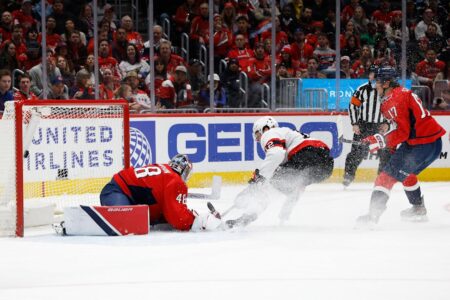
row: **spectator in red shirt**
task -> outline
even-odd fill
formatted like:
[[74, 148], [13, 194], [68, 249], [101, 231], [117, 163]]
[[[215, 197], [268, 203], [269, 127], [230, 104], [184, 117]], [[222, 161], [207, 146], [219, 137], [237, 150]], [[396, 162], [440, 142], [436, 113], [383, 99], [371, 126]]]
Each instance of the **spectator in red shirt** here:
[[166, 65], [167, 71], [170, 74], [174, 73], [176, 67], [180, 65], [186, 66], [186, 63], [183, 58], [177, 55], [172, 53], [172, 45], [170, 41], [163, 39], [160, 43], [160, 51], [159, 55], [156, 56], [155, 59], [158, 58]]
[[359, 78], [369, 74], [365, 72], [367, 71], [370, 66], [373, 62], [374, 61], [371, 48], [367, 45], [363, 45], [361, 49], [361, 54], [360, 58], [353, 63], [352, 68], [352, 77], [355, 78]]
[[24, 32], [26, 32], [32, 27], [36, 27], [37, 23], [33, 16], [32, 15], [32, 1], [30, 0], [23, 0], [22, 2], [21, 9], [19, 10], [13, 11], [12, 16], [13, 16], [14, 24], [18, 24], [22, 27]]
[[290, 45], [286, 45], [281, 49], [279, 57], [277, 59], [277, 65], [283, 63], [287, 70], [288, 77], [293, 78], [291, 77], [295, 77], [295, 75], [300, 67], [299, 61], [292, 58], [292, 49]]
[[26, 73], [19, 75], [19, 89], [15, 91], [14, 96], [14, 100], [18, 101], [29, 100], [38, 100], [38, 98], [34, 93], [30, 91], [31, 85], [31, 76]]
[[11, 36], [11, 40], [7, 40], [2, 43], [4, 44], [8, 41], [9, 41], [13, 42], [16, 47], [16, 55], [18, 58], [21, 54], [25, 54], [27, 50], [24, 38], [23, 37], [23, 30], [21, 26], [19, 25], [14, 25], [14, 28]]
[[[278, 18], [275, 19], [276, 25], [276, 52], [279, 52], [283, 47], [289, 43], [288, 39], [288, 35], [283, 31], [281, 29], [280, 22]], [[263, 42], [267, 39], [271, 39], [271, 29], [270, 31], [266, 31], [261, 34], [261, 42]]]
[[125, 29], [127, 33], [127, 39], [128, 43], [131, 43], [136, 45], [140, 52], [143, 48], [143, 40], [140, 34], [137, 32], [133, 30], [133, 22], [130, 16], [126, 15], [121, 19], [121, 27]]
[[11, 39], [11, 34], [13, 30], [13, 24], [14, 26], [12, 15], [9, 11], [4, 11], [2, 14], [0, 24], [0, 33], [1, 37], [0, 40], [0, 46], [3, 42], [3, 41]]
[[174, 16], [173, 15], [173, 19], [175, 23], [176, 24], [175, 29], [178, 33], [187, 32], [185, 33], [190, 32], [191, 23], [192, 21], [199, 13], [198, 7], [195, 0], [185, 0], [185, 2], [178, 7]]
[[223, 25], [227, 27], [230, 31], [230, 32], [234, 32], [237, 30], [237, 26], [235, 22], [236, 17], [236, 13], [234, 5], [230, 2], [226, 2], [224, 5], [224, 8], [221, 15], [222, 17]]
[[256, 22], [256, 19], [253, 11], [254, 7], [251, 4], [250, 5], [248, 0], [238, 0], [237, 2], [236, 11], [236, 15], [239, 16], [245, 16], [251, 25], [254, 26]]
[[247, 64], [242, 70], [248, 74], [249, 80], [249, 90], [248, 107], [263, 107], [262, 96], [261, 92], [263, 83], [267, 83], [271, 75], [271, 62], [269, 58], [265, 54], [264, 47], [262, 43], [257, 43], [255, 50], [255, 57], [250, 59]]
[[419, 77], [419, 82], [432, 88], [433, 83], [436, 77], [439, 73], [444, 71], [446, 67], [444, 62], [437, 59], [436, 53], [434, 49], [429, 49], [426, 53], [426, 58], [422, 61], [417, 64], [415, 72]]
[[114, 94], [118, 87], [119, 87], [118, 82], [118, 81], [114, 79], [113, 71], [109, 68], [108, 69], [107, 67], [102, 69], [100, 73], [101, 75], [100, 81], [101, 83], [99, 86], [99, 95], [100, 99], [110, 100], [114, 98]]
[[155, 80], [154, 78], [155, 95], [159, 95], [160, 89], [163, 82], [168, 79], [167, 69], [165, 64], [159, 59], [155, 59], [154, 64], [154, 72], [150, 72], [147, 76], [145, 80], [145, 83], [147, 87], [148, 92], [149, 94], [151, 90], [150, 83], [151, 77], [154, 76]]
[[[47, 17], [46, 26], [46, 43], [47, 47], [53, 51], [55, 51], [56, 48], [61, 39], [60, 35], [56, 33], [55, 32], [56, 21], [55, 21], [54, 17], [50, 16]], [[40, 44], [42, 39], [42, 34], [39, 34], [38, 41]]]
[[205, 2], [200, 5], [200, 15], [196, 16], [192, 21], [190, 33], [190, 38], [193, 43], [194, 51], [197, 54], [200, 48], [199, 47], [206, 44], [209, 38], [209, 20], [208, 3]]
[[181, 65], [176, 67], [175, 71], [174, 76], [169, 77], [169, 79], [163, 82], [158, 97], [158, 105], [162, 108], [177, 108], [193, 104], [193, 99], [191, 87], [187, 80], [187, 68]]
[[119, 70], [119, 65], [116, 59], [111, 56], [110, 53], [110, 48], [108, 40], [104, 39], [99, 41], [98, 65], [100, 70], [106, 68], [112, 70], [113, 74], [114, 75], [116, 79], [120, 79], [122, 77]]
[[344, 24], [351, 18], [353, 17], [356, 7], [360, 6], [359, 1], [360, 0], [351, 0], [350, 3], [345, 6], [344, 7], [341, 12], [341, 19]]
[[213, 35], [214, 43], [214, 54], [217, 65], [219, 61], [227, 56], [228, 52], [232, 45], [233, 40], [231, 32], [227, 28], [222, 25], [222, 20], [220, 15], [216, 14], [214, 17], [214, 37]]
[[292, 59], [297, 60], [299, 61], [302, 67], [302, 68], [306, 68], [307, 63], [308, 59], [312, 57], [313, 56], [313, 52], [314, 50], [312, 46], [307, 43], [306, 44], [305, 36], [304, 32], [299, 28], [295, 30], [294, 37], [294, 41], [291, 45], [292, 55]]
[[392, 18], [392, 14], [390, 8], [390, 4], [391, 6], [390, 0], [382, 0], [380, 6], [380, 8], [374, 12], [373, 12], [372, 16], [374, 21], [382, 21], [386, 24], [390, 23]]
[[77, 71], [79, 70], [81, 65], [83, 65], [86, 59], [88, 54], [87, 53], [86, 47], [82, 44], [80, 37], [79, 31], [75, 30], [71, 33], [69, 40], [67, 41], [68, 53], [68, 54], [72, 61], [76, 72]]
[[241, 68], [247, 65], [247, 61], [252, 58], [254, 57], [254, 53], [252, 49], [250, 49], [246, 46], [245, 39], [244, 35], [240, 34], [236, 34], [238, 35], [235, 35], [235, 47], [231, 50], [229, 51], [228, 56], [229, 59], [237, 59]]

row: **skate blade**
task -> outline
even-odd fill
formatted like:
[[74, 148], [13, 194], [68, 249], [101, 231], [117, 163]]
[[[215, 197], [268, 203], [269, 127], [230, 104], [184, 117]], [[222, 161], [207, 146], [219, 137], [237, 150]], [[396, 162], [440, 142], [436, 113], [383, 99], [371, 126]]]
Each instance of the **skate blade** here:
[[429, 221], [428, 217], [425, 215], [426, 216], [421, 216], [405, 217], [401, 217], [402, 221], [406, 222], [415, 223], [424, 223]]

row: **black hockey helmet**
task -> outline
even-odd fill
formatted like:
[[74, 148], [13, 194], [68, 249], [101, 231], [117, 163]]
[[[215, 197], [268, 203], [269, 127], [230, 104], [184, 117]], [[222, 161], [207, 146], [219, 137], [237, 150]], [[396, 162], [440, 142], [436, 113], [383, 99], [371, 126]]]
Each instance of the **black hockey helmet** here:
[[174, 171], [178, 173], [185, 182], [188, 180], [191, 174], [193, 167], [191, 162], [186, 154], [177, 154], [169, 161], [169, 165]]
[[389, 81], [392, 83], [397, 83], [397, 77], [398, 77], [396, 69], [390, 66], [385, 66], [383, 67], [382, 67], [377, 70], [376, 77], [377, 81], [380, 81], [384, 83], [384, 82]]
[[369, 73], [374, 73], [375, 75], [375, 79], [376, 77], [378, 72], [379, 66], [375, 64], [371, 64], [369, 68]]

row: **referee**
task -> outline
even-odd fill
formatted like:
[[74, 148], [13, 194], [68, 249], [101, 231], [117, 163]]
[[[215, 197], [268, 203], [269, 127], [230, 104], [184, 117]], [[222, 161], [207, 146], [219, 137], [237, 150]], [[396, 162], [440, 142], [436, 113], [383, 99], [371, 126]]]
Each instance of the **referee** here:
[[[351, 99], [349, 106], [349, 114], [354, 133], [353, 137], [353, 141], [359, 141], [371, 135], [381, 132], [386, 132], [389, 128], [382, 115], [381, 110], [381, 104], [375, 85], [375, 76], [378, 66], [372, 64], [369, 69], [369, 82], [358, 87]], [[354, 180], [356, 171], [358, 167], [362, 162], [363, 158], [367, 156], [369, 148], [365, 145], [359, 145], [353, 144], [350, 152], [346, 158], [344, 179], [343, 184], [345, 188]], [[378, 174], [389, 159], [389, 151], [384, 149], [377, 152], [380, 159]]]

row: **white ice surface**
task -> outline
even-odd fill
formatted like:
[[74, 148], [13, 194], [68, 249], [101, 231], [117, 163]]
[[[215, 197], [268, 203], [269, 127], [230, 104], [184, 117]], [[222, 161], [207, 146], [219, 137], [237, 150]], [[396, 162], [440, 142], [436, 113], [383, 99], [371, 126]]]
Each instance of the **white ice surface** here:
[[[386, 212], [375, 230], [354, 230], [355, 219], [367, 210], [372, 184], [354, 184], [345, 192], [339, 184], [310, 185], [287, 224], [279, 226], [277, 216], [282, 197], [276, 194], [268, 210], [254, 223], [244, 229], [224, 232], [185, 233], [177, 232], [152, 232], [147, 236], [107, 237], [58, 237], [47, 228], [28, 230], [25, 238], [0, 238], [0, 299], [74, 299], [78, 300], [95, 299], [199, 299], [215, 300], [220, 299], [334, 299], [357, 300], [416, 299], [439, 300], [450, 299], [450, 212], [446, 207], [450, 202], [450, 182], [422, 184], [430, 219], [429, 223], [403, 223], [398, 213], [409, 206], [400, 185], [394, 189]], [[223, 187], [221, 199], [213, 202], [219, 211], [229, 207], [234, 197], [242, 187]], [[199, 211], [206, 211], [205, 201], [194, 199], [187, 204]], [[207, 193], [207, 189], [194, 191]]]

